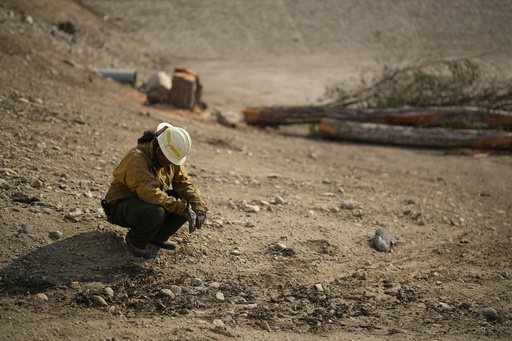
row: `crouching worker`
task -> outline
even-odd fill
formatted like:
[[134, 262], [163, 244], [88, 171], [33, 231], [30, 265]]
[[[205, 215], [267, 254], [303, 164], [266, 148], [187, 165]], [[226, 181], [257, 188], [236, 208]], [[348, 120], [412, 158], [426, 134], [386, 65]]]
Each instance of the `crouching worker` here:
[[169, 242], [169, 237], [178, 231], [183, 224], [189, 222], [189, 234], [201, 228], [206, 219], [207, 208], [198, 191], [192, 183], [183, 164], [191, 148], [191, 138], [185, 129], [175, 127], [168, 123], [160, 123], [156, 131], [146, 131], [138, 140], [138, 145], [129, 151], [119, 165], [113, 172], [114, 179], [111, 183], [102, 205], [108, 218], [109, 222], [129, 229], [125, 240], [131, 252], [137, 256], [150, 259], [155, 257], [159, 248], [172, 250], [176, 248], [176, 244]]

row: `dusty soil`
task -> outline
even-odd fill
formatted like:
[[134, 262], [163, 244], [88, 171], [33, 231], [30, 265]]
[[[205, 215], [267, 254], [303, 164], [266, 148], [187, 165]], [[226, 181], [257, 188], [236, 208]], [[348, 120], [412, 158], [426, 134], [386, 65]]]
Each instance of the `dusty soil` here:
[[[205, 102], [238, 114], [245, 106], [314, 103], [327, 83], [341, 76], [348, 80], [373, 63], [371, 58], [361, 60], [356, 48], [341, 57], [315, 45], [319, 53], [290, 57], [296, 51], [283, 43], [284, 54], [262, 49], [272, 58], [245, 58], [243, 49], [232, 58], [219, 57], [213, 48], [203, 55], [197, 46], [181, 46], [183, 53], [164, 54], [157, 44], [141, 43], [141, 27], [115, 19], [123, 7], [110, 12], [95, 1], [86, 2], [90, 9], [68, 0], [44, 1], [6, 1], [0, 7], [0, 109], [0, 149], [0, 241], [0, 323], [3, 340], [220, 340], [241, 339], [264, 340], [365, 340], [390, 339], [509, 340], [512, 336], [511, 270], [512, 156], [473, 150], [431, 150], [333, 142], [238, 124], [234, 130], [220, 125], [206, 112], [200, 114], [177, 110], [165, 105], [147, 106], [144, 95], [137, 88], [152, 72], [182, 64], [200, 72], [205, 88]], [[155, 260], [145, 261], [130, 255], [123, 241], [125, 229], [107, 223], [99, 203], [108, 188], [112, 170], [145, 129], [153, 128], [163, 120], [188, 129], [193, 139], [193, 149], [186, 165], [210, 209], [208, 227], [189, 235], [185, 227], [177, 234], [178, 250], [161, 251]], [[139, 79], [137, 87], [121, 84], [90, 72], [91, 67], [137, 68]], [[381, 253], [371, 247], [371, 239], [378, 228], [383, 228], [394, 242], [390, 253]], [[74, 36], [58, 28], [58, 20], [70, 20], [77, 28]], [[170, 298], [160, 290], [179, 286], [182, 292]], [[307, 84], [301, 82], [315, 75], [321, 77]], [[338, 57], [350, 63], [336, 63]]]

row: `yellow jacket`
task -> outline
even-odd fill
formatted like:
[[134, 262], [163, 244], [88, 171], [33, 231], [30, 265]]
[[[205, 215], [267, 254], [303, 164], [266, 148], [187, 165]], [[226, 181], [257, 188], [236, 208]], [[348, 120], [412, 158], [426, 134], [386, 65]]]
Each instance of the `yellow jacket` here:
[[[185, 209], [188, 201], [193, 209], [207, 211], [206, 205], [200, 196], [200, 192], [195, 188], [190, 179], [184, 165], [179, 166], [172, 164], [168, 167], [161, 167], [157, 164], [153, 165], [153, 142], [140, 145], [130, 150], [113, 173], [114, 178], [106, 195], [105, 200], [110, 204], [114, 204], [125, 199], [137, 197], [147, 203], [160, 205], [168, 212], [181, 215]], [[181, 199], [176, 200], [173, 196], [169, 196], [164, 192], [168, 189], [172, 189], [178, 193]]]

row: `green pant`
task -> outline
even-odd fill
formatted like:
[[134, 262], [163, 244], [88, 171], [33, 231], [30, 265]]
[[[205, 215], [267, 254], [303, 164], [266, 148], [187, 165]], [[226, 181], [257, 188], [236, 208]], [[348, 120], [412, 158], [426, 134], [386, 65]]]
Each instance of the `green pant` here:
[[137, 247], [143, 248], [153, 239], [160, 241], [167, 241], [170, 236], [177, 232], [182, 225], [188, 220], [182, 216], [166, 212], [162, 206], [146, 203], [142, 200], [137, 198], [132, 198], [121, 201], [113, 206], [112, 212], [110, 218], [110, 222], [123, 227], [130, 228], [127, 234], [132, 244]]

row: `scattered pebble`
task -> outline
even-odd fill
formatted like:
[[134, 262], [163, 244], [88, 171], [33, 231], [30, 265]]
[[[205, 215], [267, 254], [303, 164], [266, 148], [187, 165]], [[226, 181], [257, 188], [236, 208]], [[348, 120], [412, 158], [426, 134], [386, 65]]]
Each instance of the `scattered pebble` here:
[[23, 233], [26, 233], [27, 234], [32, 232], [34, 228], [31, 224], [24, 224], [23, 226], [22, 224], [22, 229]]
[[63, 234], [61, 231], [55, 230], [57, 231], [53, 231], [49, 233], [50, 238], [54, 240], [57, 240], [61, 238]]
[[394, 296], [396, 296], [401, 289], [401, 285], [396, 285], [384, 291], [384, 294]]
[[221, 292], [217, 292], [216, 295], [216, 299], [219, 301], [224, 301], [225, 299], [224, 294]]
[[224, 322], [222, 320], [218, 319], [214, 319], [213, 324], [214, 325], [218, 327], [224, 327]]
[[283, 205], [285, 202], [285, 200], [281, 197], [278, 195], [276, 195], [275, 199], [275, 203], [278, 205]]
[[197, 287], [202, 285], [203, 283], [204, 282], [200, 279], [198, 278], [194, 278], [192, 279], [191, 280], [191, 285]]
[[109, 305], [108, 304], [103, 297], [96, 295], [95, 295], [92, 297], [93, 303], [96, 307], [97, 306], [105, 307]]
[[49, 300], [46, 294], [42, 293], [39, 293], [35, 295], [35, 299], [42, 302], [47, 302]]
[[353, 201], [351, 200], [346, 200], [342, 202], [340, 206], [343, 209], [347, 209], [351, 210], [355, 208], [355, 205]]
[[389, 252], [391, 248], [391, 241], [389, 237], [384, 230], [379, 228], [375, 233], [375, 235], [373, 239], [373, 246], [377, 251], [382, 252]]
[[106, 287], [104, 290], [107, 295], [111, 297], [115, 296], [114, 295], [114, 290], [110, 287]]
[[0, 189], [4, 189], [6, 190], [10, 189], [10, 186], [8, 184], [6, 180], [2, 179], [0, 179]]
[[179, 286], [175, 285], [171, 285], [170, 288], [170, 289], [173, 293], [177, 295], [181, 294], [182, 290], [183, 289]]
[[324, 289], [321, 284], [316, 284], [315, 287], [318, 292], [323, 292], [324, 290]]
[[246, 205], [245, 211], [248, 212], [257, 213], [262, 209], [259, 206], [255, 205]]
[[160, 292], [161, 295], [167, 297], [171, 297], [169, 298], [173, 299], [175, 298], [175, 294], [172, 290], [168, 289], [161, 289]]
[[487, 307], [483, 309], [482, 314], [483, 315], [487, 318], [490, 319], [496, 319], [498, 316], [497, 312], [494, 308], [488, 307]]

